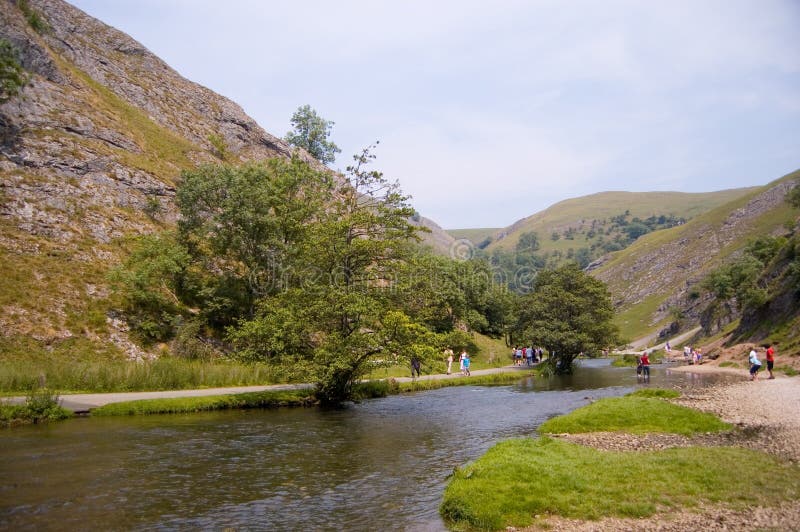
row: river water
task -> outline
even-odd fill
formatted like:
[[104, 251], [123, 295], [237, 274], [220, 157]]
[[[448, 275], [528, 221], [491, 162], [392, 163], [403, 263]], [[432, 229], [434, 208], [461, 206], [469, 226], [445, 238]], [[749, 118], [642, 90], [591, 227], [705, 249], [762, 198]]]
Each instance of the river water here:
[[[600, 397], [623, 395], [639, 386], [632, 369], [613, 368], [603, 361], [587, 361], [571, 377], [525, 379], [512, 386], [490, 387], [462, 386], [367, 401], [338, 410], [306, 408], [121, 418], [92, 418], [0, 431], [0, 529], [15, 530], [224, 530], [444, 530], [437, 510], [448, 475], [458, 466], [475, 459], [500, 439], [536, 435], [536, 428], [546, 419], [572, 410]], [[704, 386], [719, 378], [671, 372], [654, 367], [651, 386]]]

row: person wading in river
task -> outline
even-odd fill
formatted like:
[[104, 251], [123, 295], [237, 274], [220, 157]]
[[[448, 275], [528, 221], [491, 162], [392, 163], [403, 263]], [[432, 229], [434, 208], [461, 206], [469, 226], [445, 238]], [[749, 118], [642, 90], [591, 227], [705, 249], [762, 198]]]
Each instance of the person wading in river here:
[[643, 380], [648, 383], [650, 379], [650, 364], [648, 352], [644, 351], [643, 355], [641, 356], [640, 363], [641, 361]]

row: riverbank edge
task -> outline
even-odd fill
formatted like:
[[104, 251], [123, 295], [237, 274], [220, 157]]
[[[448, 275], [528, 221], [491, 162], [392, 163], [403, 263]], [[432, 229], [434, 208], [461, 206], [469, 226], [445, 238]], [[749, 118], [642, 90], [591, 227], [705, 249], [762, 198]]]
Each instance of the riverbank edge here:
[[[161, 397], [133, 400], [110, 401], [96, 407], [70, 411], [73, 415], [86, 416], [115, 416], [190, 413], [237, 409], [267, 409], [287, 407], [309, 407], [320, 406], [313, 394], [313, 385], [303, 384], [288, 388], [284, 386], [274, 390], [268, 389], [238, 393], [224, 393], [220, 394], [176, 397]], [[438, 389], [443, 387], [472, 385], [481, 386], [506, 385], [528, 377], [535, 377], [538, 373], [532, 369], [499, 368], [500, 371], [471, 376], [451, 375], [433, 375], [417, 379], [403, 378], [394, 378], [365, 381], [357, 385], [353, 395], [356, 401], [414, 392]], [[27, 423], [25, 419], [17, 419], [13, 426]], [[136, 396], [135, 392], [123, 396]], [[141, 392], [151, 395], [155, 392]]]
[[[679, 531], [702, 528], [717, 530], [730, 530], [781, 529], [800, 521], [800, 501], [794, 500], [755, 505], [744, 510], [735, 508], [723, 502], [699, 501], [695, 508], [679, 510], [659, 511], [645, 518], [602, 517], [598, 520], [572, 519], [554, 515], [535, 515], [533, 524], [522, 528], [504, 527], [506, 531], [567, 531], [638, 530]], [[795, 419], [788, 428], [763, 425], [752, 419], [743, 419], [740, 413], [720, 411], [719, 404], [715, 407], [692, 405], [699, 395], [692, 393], [692, 397], [664, 398], [697, 411], [713, 413], [735, 425], [735, 429], [715, 434], [699, 434], [695, 436], [661, 433], [596, 432], [579, 434], [542, 434], [542, 437], [555, 439], [602, 451], [655, 451], [685, 447], [701, 448], [720, 447], [734, 448], [749, 447], [759, 455], [772, 457], [775, 462], [783, 466], [796, 467], [800, 460], [798, 453], [792, 451], [787, 455], [780, 449], [763, 448], [761, 441], [754, 441], [754, 434], [764, 433], [764, 439], [779, 441], [800, 433], [800, 423]], [[720, 390], [736, 390], [738, 386], [758, 384], [747, 382], [746, 372], [730, 368], [706, 367], [700, 370], [691, 366], [683, 366], [681, 372], [735, 374], [743, 377], [742, 382], [724, 383], [718, 384], [705, 391], [705, 397], [714, 396]], [[800, 379], [778, 376], [778, 382], [793, 386], [793, 390], [800, 390]], [[457, 530], [470, 530], [469, 525], [449, 522], [450, 526]], [[509, 478], [508, 482], [514, 485], [521, 479]], [[800, 394], [795, 394], [792, 399], [796, 403], [800, 398]], [[743, 440], [749, 440], [750, 445], [742, 445]], [[509, 439], [497, 443], [511, 442], [515, 439]], [[472, 463], [480, 461], [485, 454]]]

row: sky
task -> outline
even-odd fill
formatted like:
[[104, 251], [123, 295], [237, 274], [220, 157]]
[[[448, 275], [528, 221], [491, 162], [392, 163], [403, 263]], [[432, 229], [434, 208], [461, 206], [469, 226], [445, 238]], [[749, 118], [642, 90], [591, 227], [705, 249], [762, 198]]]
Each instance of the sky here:
[[565, 199], [611, 190], [701, 192], [765, 184], [800, 167], [800, 2], [793, 0], [673, 0], [666, 2], [636, 0], [433, 1], [319, 0], [292, 2], [253, 0], [69, 0], [80, 9], [135, 38], [182, 75], [235, 101], [268, 132], [282, 138], [291, 128], [291, 115], [305, 103], [334, 124], [330, 138], [343, 150], [331, 166], [343, 170], [363, 148], [379, 140], [374, 168], [399, 183], [417, 210], [445, 228], [503, 227]]

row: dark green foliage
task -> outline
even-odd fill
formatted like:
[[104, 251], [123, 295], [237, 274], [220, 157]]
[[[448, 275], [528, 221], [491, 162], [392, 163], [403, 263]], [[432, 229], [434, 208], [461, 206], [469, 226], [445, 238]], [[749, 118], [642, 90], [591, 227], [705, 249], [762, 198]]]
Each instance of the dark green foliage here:
[[17, 52], [11, 44], [6, 39], [0, 38], [0, 104], [5, 103], [13, 97], [17, 95], [22, 88], [28, 83], [29, 76], [20, 63]]
[[571, 263], [554, 270], [544, 270], [538, 275], [531, 294], [520, 299], [514, 336], [520, 342], [543, 346], [550, 352], [548, 362], [557, 373], [571, 372], [573, 359], [581, 353], [594, 353], [616, 344], [618, 332], [612, 321], [614, 312], [609, 293], [604, 283], [587, 275], [576, 264]]
[[796, 180], [793, 187], [789, 191], [786, 196], [786, 201], [791, 205], [796, 208], [800, 209], [800, 180]]
[[65, 419], [72, 416], [72, 412], [63, 408], [59, 404], [59, 395], [44, 388], [33, 386], [29, 392], [23, 405], [9, 405], [0, 403], [0, 427], [32, 423], [38, 423]]
[[291, 145], [305, 149], [311, 155], [324, 164], [328, 164], [335, 161], [336, 154], [342, 151], [328, 138], [334, 122], [325, 120], [317, 114], [315, 110], [307, 104], [298, 108], [292, 117], [291, 122], [294, 129], [286, 134], [285, 140]]
[[185, 278], [190, 258], [184, 246], [177, 241], [175, 234], [165, 233], [140, 237], [135, 243], [133, 251], [123, 265], [111, 271], [109, 275], [113, 288], [122, 301], [122, 306], [132, 330], [145, 342], [162, 341], [171, 338], [181, 315], [186, 314], [187, 308], [179, 299], [178, 294]]

